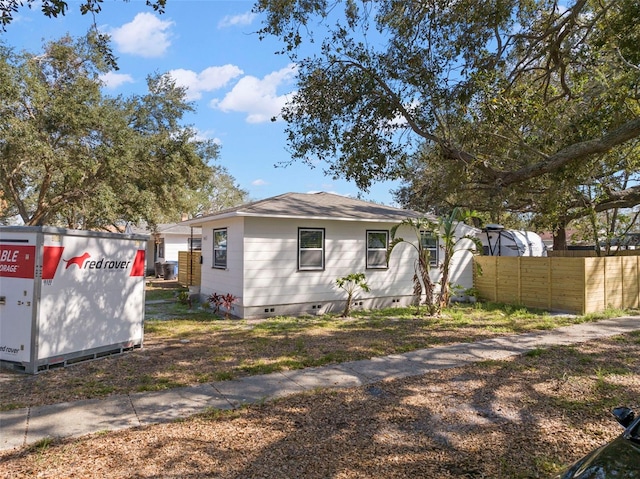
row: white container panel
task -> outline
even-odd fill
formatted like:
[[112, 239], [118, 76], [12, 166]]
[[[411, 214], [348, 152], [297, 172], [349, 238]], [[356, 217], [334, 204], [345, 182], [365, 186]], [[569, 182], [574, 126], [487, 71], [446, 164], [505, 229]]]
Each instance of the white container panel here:
[[144, 293], [144, 245], [141, 241], [126, 241], [93, 237], [55, 235], [45, 234], [43, 272], [38, 329], [38, 359], [68, 354], [72, 352], [87, 350], [109, 344], [132, 342], [140, 343], [143, 335]]
[[28, 362], [31, 357], [33, 324], [36, 307], [34, 300], [34, 282], [36, 263], [36, 235], [15, 233], [0, 239], [0, 361], [21, 362]]

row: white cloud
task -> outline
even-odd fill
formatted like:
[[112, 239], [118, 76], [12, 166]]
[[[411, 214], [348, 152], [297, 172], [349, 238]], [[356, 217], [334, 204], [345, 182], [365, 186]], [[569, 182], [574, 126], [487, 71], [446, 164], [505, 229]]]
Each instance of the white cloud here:
[[215, 99], [211, 101], [210, 106], [225, 112], [235, 111], [247, 113], [246, 122], [251, 123], [259, 123], [268, 121], [273, 117], [277, 117], [280, 113], [287, 100], [287, 95], [278, 95], [277, 91], [279, 87], [290, 85], [296, 76], [297, 68], [295, 64], [289, 64], [287, 67], [267, 75], [262, 80], [252, 76], [246, 76], [239, 80], [232, 90], [221, 100]]
[[170, 46], [171, 27], [174, 23], [170, 21], [164, 21], [152, 14], [147, 12], [137, 14], [132, 21], [112, 30], [110, 34], [119, 51], [148, 58], [161, 57]]
[[232, 16], [228, 15], [223, 18], [218, 24], [218, 28], [223, 28], [228, 27], [250, 25], [257, 16], [254, 12], [247, 12], [246, 13]]
[[252, 187], [253, 186], [263, 186], [268, 184], [265, 180], [261, 179], [258, 179], [251, 182]]
[[215, 143], [219, 145], [222, 145], [222, 140], [218, 137], [216, 137], [214, 132], [210, 130], [201, 130], [196, 128], [195, 131], [195, 139], [200, 141], [211, 140]]
[[104, 83], [107, 88], [111, 89], [115, 89], [122, 85], [126, 83], [134, 83], [132, 76], [128, 74], [119, 74], [111, 71], [105, 74], [100, 75], [100, 80]]
[[202, 92], [212, 91], [220, 88], [226, 85], [233, 79], [243, 74], [243, 71], [235, 65], [227, 64], [228, 65], [207, 68], [199, 73], [195, 72], [191, 70], [179, 69], [169, 71], [170, 76], [175, 80], [177, 85], [187, 88], [187, 98], [190, 100], [196, 100], [202, 98]]

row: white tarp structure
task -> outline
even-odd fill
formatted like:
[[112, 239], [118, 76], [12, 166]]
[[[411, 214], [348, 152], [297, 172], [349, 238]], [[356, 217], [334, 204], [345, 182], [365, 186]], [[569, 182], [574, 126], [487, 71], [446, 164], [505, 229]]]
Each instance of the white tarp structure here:
[[488, 225], [478, 234], [483, 246], [483, 254], [489, 256], [547, 256], [547, 251], [542, 239], [537, 233], [529, 231], [513, 230], [505, 229], [500, 225]]
[[82, 231], [48, 227], [23, 227], [0, 227], [0, 363], [11, 366], [15, 369], [34, 374], [42, 370], [118, 353], [141, 346], [143, 341], [145, 256], [147, 236]]

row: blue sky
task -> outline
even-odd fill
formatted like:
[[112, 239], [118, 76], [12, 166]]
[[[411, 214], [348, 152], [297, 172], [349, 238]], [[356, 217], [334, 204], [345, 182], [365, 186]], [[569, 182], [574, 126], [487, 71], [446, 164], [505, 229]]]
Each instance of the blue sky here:
[[[359, 192], [355, 184], [325, 176], [322, 164], [315, 168], [299, 162], [285, 168], [273, 166], [291, 159], [286, 147], [283, 121], [271, 122], [271, 117], [276, 116], [290, 94], [296, 90], [295, 67], [286, 56], [274, 54], [281, 46], [275, 38], [260, 41], [256, 32], [260, 27], [260, 18], [251, 14], [252, 1], [190, 0], [168, 0], [165, 14], [158, 15], [141, 0], [105, 0], [102, 12], [96, 17], [100, 30], [111, 35], [114, 52], [118, 59], [119, 71], [110, 73], [104, 78], [107, 93], [112, 95], [143, 94], [146, 88], [146, 75], [170, 72], [179, 84], [188, 88], [189, 98], [195, 102], [197, 112], [186, 119], [203, 137], [214, 139], [221, 145], [220, 163], [234, 176], [240, 186], [248, 191], [251, 199], [260, 199], [288, 192], [304, 192], [327, 191], [355, 197]], [[47, 19], [36, 9], [21, 8], [5, 32], [0, 32], [3, 41], [20, 50], [39, 52], [44, 42], [57, 39], [68, 33], [74, 36], [84, 35], [91, 24], [91, 17], [80, 15], [78, 1], [68, 0], [69, 10], [63, 18]], [[390, 189], [398, 187], [397, 182], [376, 183], [362, 198], [390, 205], [394, 204]]]

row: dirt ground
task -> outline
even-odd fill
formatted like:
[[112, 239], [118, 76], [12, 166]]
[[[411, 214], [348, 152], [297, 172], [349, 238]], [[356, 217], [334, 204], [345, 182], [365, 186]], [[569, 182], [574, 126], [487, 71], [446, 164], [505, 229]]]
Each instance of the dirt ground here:
[[[455, 319], [422, 317], [406, 319], [388, 318], [324, 318], [320, 317], [286, 318], [280, 321], [217, 319], [195, 307], [189, 310], [173, 302], [147, 305], [147, 317], [156, 319], [145, 324], [144, 347], [123, 354], [49, 370], [36, 375], [28, 375], [0, 368], [0, 410], [5, 410], [85, 399], [102, 398], [111, 395], [160, 390], [266, 373], [370, 358], [435, 346], [474, 341], [508, 334], [500, 326], [515, 321], [509, 317], [490, 323], [483, 317], [473, 318], [474, 310], [465, 310], [462, 324]], [[529, 330], [525, 320], [517, 320], [523, 332]], [[172, 287], [160, 281], [160, 286]]]
[[608, 412], [617, 405], [637, 406], [640, 393], [640, 333], [568, 347], [557, 347], [534, 352], [508, 361], [489, 361], [459, 368], [434, 372], [423, 376], [383, 382], [360, 388], [314, 391], [229, 412], [213, 411], [172, 423], [64, 440], [44, 441], [30, 448], [0, 453], [0, 477], [5, 478], [305, 478], [527, 478], [550, 477], [563, 466], [622, 432]]

